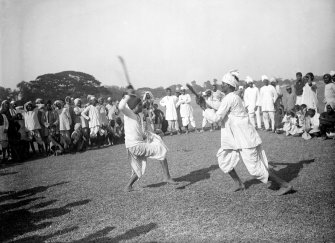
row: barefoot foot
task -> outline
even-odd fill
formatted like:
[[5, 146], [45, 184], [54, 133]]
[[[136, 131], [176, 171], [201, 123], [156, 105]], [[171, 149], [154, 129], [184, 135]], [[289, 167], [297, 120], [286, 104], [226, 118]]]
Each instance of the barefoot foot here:
[[284, 195], [292, 191], [293, 190], [293, 186], [292, 185], [288, 185], [284, 187], [282, 187], [277, 191], [276, 191], [275, 195], [280, 196], [280, 195]]
[[236, 192], [241, 190], [245, 190], [245, 188], [244, 184], [236, 184], [231, 188], [230, 192]]

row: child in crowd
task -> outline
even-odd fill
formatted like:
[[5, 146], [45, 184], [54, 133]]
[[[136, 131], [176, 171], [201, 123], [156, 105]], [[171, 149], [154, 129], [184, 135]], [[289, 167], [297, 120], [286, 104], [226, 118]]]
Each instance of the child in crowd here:
[[155, 115], [154, 111], [153, 104], [152, 102], [147, 102], [143, 107], [143, 121], [144, 121], [143, 125], [145, 126], [145, 130], [149, 130], [153, 132], [155, 131], [154, 123], [155, 121]]
[[[282, 121], [284, 117], [285, 113], [284, 110], [284, 106], [279, 104], [278, 103], [275, 113], [275, 131], [278, 135], [279, 134], [283, 133], [283, 125]], [[280, 101], [278, 98], [276, 102], [278, 102]]]
[[19, 152], [24, 158], [28, 158], [29, 156], [29, 141], [27, 131], [25, 127], [25, 122], [21, 113], [17, 113], [16, 118], [15, 116], [17, 124], [19, 125], [18, 132], [20, 135]]
[[165, 118], [164, 117], [164, 113], [158, 108], [158, 104], [153, 104], [153, 111], [155, 115], [154, 124], [155, 131], [162, 131], [162, 125]]
[[168, 165], [166, 158], [167, 149], [164, 143], [158, 135], [154, 134], [153, 138], [154, 139], [150, 141], [146, 140], [146, 137], [142, 128], [143, 127], [141, 123], [142, 119], [139, 115], [142, 111], [142, 103], [141, 99], [133, 95], [135, 92], [132, 86], [127, 86], [127, 93], [124, 98], [120, 101], [119, 108], [124, 114], [125, 130], [125, 143], [128, 153], [131, 158], [132, 175], [127, 185], [126, 186], [125, 191], [129, 191], [133, 190], [133, 185], [137, 180], [141, 178], [145, 171], [146, 163], [147, 158], [156, 159], [160, 161], [164, 174], [164, 181], [168, 183], [176, 183], [171, 177], [169, 172]]
[[50, 142], [50, 152], [52, 155], [57, 156], [63, 154], [64, 150], [64, 146], [63, 146], [65, 143], [64, 139], [59, 132], [60, 131], [57, 131], [56, 125], [51, 125], [49, 129], [49, 134], [48, 138]]
[[319, 128], [320, 124], [319, 117], [320, 119], [320, 114], [315, 111], [317, 110], [313, 109], [308, 109], [307, 113], [310, 118], [310, 125], [311, 131], [310, 129], [309, 134], [313, 137], [319, 137], [320, 135], [320, 130]]
[[125, 136], [124, 125], [120, 117], [117, 117], [116, 119], [116, 123], [114, 133], [116, 140], [118, 144], [123, 143], [124, 143], [125, 139]]

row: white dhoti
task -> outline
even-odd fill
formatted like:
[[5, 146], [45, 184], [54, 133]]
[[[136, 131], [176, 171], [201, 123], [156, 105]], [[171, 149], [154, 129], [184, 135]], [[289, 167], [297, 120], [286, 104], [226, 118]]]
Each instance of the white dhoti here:
[[272, 111], [263, 111], [263, 120], [265, 129], [269, 129], [270, 128], [269, 117], [271, 121], [271, 127], [273, 131], [274, 129], [274, 122], [275, 124], [274, 117], [274, 113], [276, 112]]
[[195, 121], [193, 116], [191, 113], [191, 115], [186, 117], [182, 117], [182, 123], [184, 127], [189, 125], [190, 124], [194, 127], [196, 127]]
[[264, 150], [263, 150], [261, 145], [256, 146], [258, 147], [252, 148], [235, 150], [229, 149], [220, 149], [217, 154], [219, 166], [224, 173], [228, 173], [234, 169], [240, 160], [242, 160], [246, 167], [249, 173], [254, 176], [263, 183], [267, 183], [269, 175], [268, 168], [268, 161]]
[[142, 177], [145, 172], [147, 158], [159, 160], [163, 160], [166, 159], [166, 155], [168, 150], [165, 144], [161, 138], [161, 137], [155, 134], [151, 133], [150, 132], [147, 141], [138, 144], [127, 149], [128, 153], [131, 158], [132, 175], [135, 174], [140, 178]]

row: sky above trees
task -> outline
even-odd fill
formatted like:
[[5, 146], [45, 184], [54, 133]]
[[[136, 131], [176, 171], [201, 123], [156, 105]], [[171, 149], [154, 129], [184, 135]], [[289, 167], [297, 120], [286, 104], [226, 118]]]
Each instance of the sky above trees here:
[[335, 19], [335, 0], [298, 0], [294, 1], [242, 0], [212, 1], [198, 0], [98, 0], [1, 0], [1, 45], [0, 86], [13, 88], [20, 82], [33, 80], [39, 75], [69, 70], [79, 71], [91, 74], [104, 85], [114, 85], [125, 86], [125, 78], [117, 56], [122, 55], [127, 63], [131, 79], [136, 87], [149, 87], [168, 86], [172, 84], [182, 84], [195, 80], [199, 83], [215, 78], [220, 80], [224, 73], [233, 68], [239, 68], [242, 80], [247, 74], [258, 80], [262, 74], [285, 78], [294, 78], [297, 71], [321, 74], [335, 69], [335, 30], [333, 26]]

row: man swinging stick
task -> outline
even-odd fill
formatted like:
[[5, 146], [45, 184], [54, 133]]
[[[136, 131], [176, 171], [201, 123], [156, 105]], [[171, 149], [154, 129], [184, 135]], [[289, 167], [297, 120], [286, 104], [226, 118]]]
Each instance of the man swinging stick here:
[[262, 148], [261, 144], [262, 142], [257, 132], [250, 122], [247, 114], [242, 103], [241, 98], [234, 92], [238, 86], [238, 74], [237, 70], [229, 72], [223, 76], [222, 85], [222, 90], [226, 95], [223, 99], [218, 110], [215, 113], [214, 109], [209, 109], [202, 99], [197, 96], [197, 103], [201, 106], [204, 111], [204, 117], [205, 117], [212, 122], [217, 122], [222, 121], [221, 132], [221, 147], [217, 154], [219, 166], [223, 172], [227, 173], [231, 176], [235, 183], [235, 184], [231, 191], [245, 190], [245, 186], [237, 174], [234, 168], [241, 158], [250, 174], [254, 176], [262, 182], [266, 184], [269, 179], [279, 184], [280, 188], [276, 193], [276, 195], [283, 195], [291, 191], [294, 187], [279, 177], [268, 167], [268, 163], [265, 152]]
[[164, 176], [164, 182], [171, 184], [179, 184], [171, 178], [166, 157], [167, 152], [167, 148], [162, 139], [156, 134], [148, 132], [143, 129], [143, 120], [139, 115], [142, 111], [142, 100], [135, 95], [135, 91], [130, 82], [123, 59], [119, 57], [125, 71], [126, 77], [128, 84], [127, 89], [127, 93], [119, 104], [119, 110], [123, 112], [124, 116], [125, 144], [129, 156], [131, 160], [132, 174], [124, 190], [128, 192], [133, 190], [133, 184], [141, 178], [145, 171], [147, 158], [159, 160], [161, 164]]

